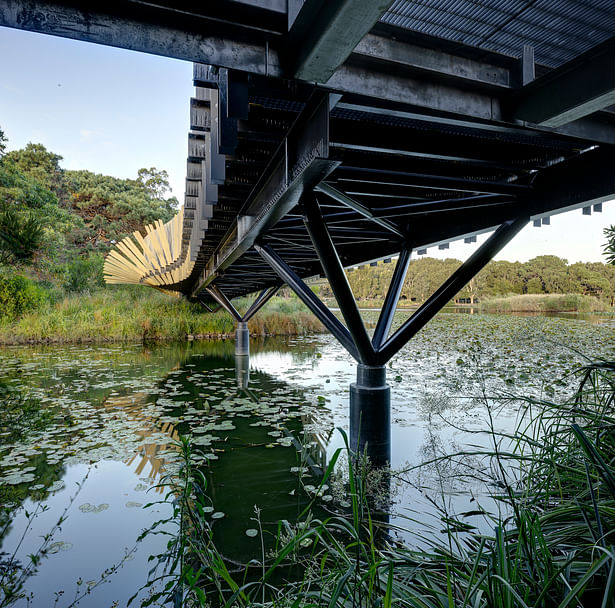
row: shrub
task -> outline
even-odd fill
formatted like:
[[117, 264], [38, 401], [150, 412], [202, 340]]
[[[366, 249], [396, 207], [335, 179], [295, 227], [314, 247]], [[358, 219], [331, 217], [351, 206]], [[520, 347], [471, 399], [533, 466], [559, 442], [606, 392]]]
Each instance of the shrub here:
[[103, 269], [103, 257], [99, 254], [92, 254], [87, 258], [78, 258], [68, 263], [66, 267], [65, 281], [63, 286], [66, 291], [79, 293], [104, 286]]
[[14, 260], [20, 262], [27, 262], [31, 261], [33, 255], [40, 246], [43, 235], [43, 227], [37, 218], [31, 214], [25, 216], [18, 214], [14, 209], [6, 209], [0, 216], [0, 251], [2, 255], [3, 263]]
[[7, 274], [0, 274], [0, 319], [5, 320], [13, 320], [27, 312], [40, 307], [47, 300], [47, 294], [43, 287], [37, 284], [33, 281], [21, 275], [5, 273]]

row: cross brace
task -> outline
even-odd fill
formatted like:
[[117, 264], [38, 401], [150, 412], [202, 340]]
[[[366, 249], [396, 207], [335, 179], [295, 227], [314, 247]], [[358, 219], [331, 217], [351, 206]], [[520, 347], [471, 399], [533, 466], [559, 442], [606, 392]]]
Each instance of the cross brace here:
[[238, 311], [232, 303], [220, 289], [215, 285], [211, 285], [205, 288], [210, 296], [216, 300], [238, 323], [247, 323], [270, 299], [278, 290], [281, 285], [277, 285], [263, 289], [251, 305], [243, 315]]

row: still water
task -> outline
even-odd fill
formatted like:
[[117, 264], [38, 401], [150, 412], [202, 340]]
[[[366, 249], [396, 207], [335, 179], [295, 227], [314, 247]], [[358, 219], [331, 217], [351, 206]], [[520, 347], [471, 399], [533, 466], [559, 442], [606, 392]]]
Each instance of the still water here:
[[[308, 502], [333, 451], [344, 444], [338, 428], [348, 429], [348, 384], [354, 380], [355, 366], [347, 353], [328, 335], [251, 340], [251, 359], [236, 363], [231, 340], [167, 345], [135, 345], [8, 348], [0, 351], [1, 374], [11, 384], [28, 390], [51, 415], [44, 427], [15, 442], [0, 434], [0, 501], [9, 509], [0, 519], [0, 572], [10, 559], [28, 565], [28, 557], [44, 545], [48, 553], [24, 583], [29, 596], [15, 605], [70, 607], [81, 596], [80, 606], [122, 606], [146, 581], [148, 571], [156, 565], [147, 556], [163, 553], [168, 537], [150, 534], [136, 541], [143, 530], [172, 514], [172, 506], [159, 484], [163, 476], [174, 471], [180, 459], [176, 439], [190, 434], [196, 462], [206, 474], [215, 541], [230, 562], [244, 562], [260, 550], [260, 540], [245, 533], [257, 527], [255, 505], [266, 530], [282, 519], [292, 521]], [[485, 498], [488, 488], [459, 479], [454, 469], [438, 464], [415, 466], [469, 445], [489, 445], [488, 420], [499, 430], [513, 430], [520, 406], [506, 397], [520, 393], [557, 401], [567, 397], [577, 382], [574, 369], [588, 359], [615, 358], [614, 322], [608, 317], [587, 319], [443, 314], [435, 318], [390, 364], [387, 372], [392, 391], [392, 524], [408, 527], [412, 518], [431, 524], [441, 500], [456, 513]], [[318, 499], [322, 508], [345, 499], [332, 486]], [[375, 322], [375, 313], [365, 312], [367, 324]], [[172, 523], [160, 528], [173, 532]], [[412, 536], [398, 532], [409, 543]], [[143, 590], [135, 604], [148, 595]]]

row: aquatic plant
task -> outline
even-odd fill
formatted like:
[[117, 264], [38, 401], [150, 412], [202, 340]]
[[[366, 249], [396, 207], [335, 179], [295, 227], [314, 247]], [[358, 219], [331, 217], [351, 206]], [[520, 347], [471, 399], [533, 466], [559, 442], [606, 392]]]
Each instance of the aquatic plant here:
[[23, 439], [26, 434], [43, 429], [47, 426], [53, 417], [53, 412], [47, 409], [41, 409], [40, 400], [29, 395], [23, 390], [0, 378], [0, 410], [2, 414], [0, 421], [0, 437], [3, 442], [12, 442]]

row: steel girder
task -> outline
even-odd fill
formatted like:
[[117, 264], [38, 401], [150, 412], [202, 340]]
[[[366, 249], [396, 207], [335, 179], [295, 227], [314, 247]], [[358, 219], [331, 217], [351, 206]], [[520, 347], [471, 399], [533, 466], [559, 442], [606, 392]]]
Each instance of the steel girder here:
[[533, 83], [524, 81], [525, 64], [504, 56], [460, 44], [453, 45], [432, 37], [413, 35], [405, 29], [378, 23], [365, 35], [390, 2], [308, 0], [299, 10], [297, 1], [288, 2], [249, 0], [224, 0], [204, 5], [182, 4], [181, 8], [164, 0], [154, 3], [124, 1], [110, 3], [97, 0], [85, 4], [76, 1], [4, 0], [0, 3], [0, 25], [200, 62], [271, 78], [297, 78], [305, 82], [326, 82], [327, 89], [383, 107], [392, 104], [449, 119], [457, 119], [512, 126], [519, 120], [532, 121], [532, 127], [549, 133], [554, 125], [557, 132], [600, 142], [615, 143], [615, 127], [609, 114], [597, 112], [612, 102], [610, 61], [612, 41], [556, 70], [551, 81], [548, 74]]

